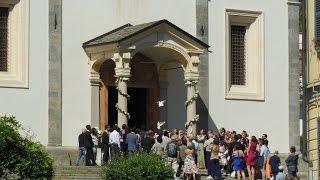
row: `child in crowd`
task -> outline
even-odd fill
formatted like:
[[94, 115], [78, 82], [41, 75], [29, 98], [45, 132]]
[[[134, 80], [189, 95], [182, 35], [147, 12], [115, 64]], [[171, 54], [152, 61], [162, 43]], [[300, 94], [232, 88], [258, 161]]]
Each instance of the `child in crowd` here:
[[184, 161], [184, 175], [186, 180], [196, 179], [196, 174], [198, 170], [197, 169], [195, 161], [193, 157], [193, 147], [192, 145], [188, 145], [186, 150], [185, 151], [186, 157]]

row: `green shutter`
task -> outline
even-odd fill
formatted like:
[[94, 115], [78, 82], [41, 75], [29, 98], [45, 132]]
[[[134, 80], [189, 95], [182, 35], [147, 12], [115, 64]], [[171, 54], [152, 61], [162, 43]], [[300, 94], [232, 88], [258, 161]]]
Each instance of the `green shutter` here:
[[320, 38], [320, 0], [315, 0], [315, 36], [316, 38]]

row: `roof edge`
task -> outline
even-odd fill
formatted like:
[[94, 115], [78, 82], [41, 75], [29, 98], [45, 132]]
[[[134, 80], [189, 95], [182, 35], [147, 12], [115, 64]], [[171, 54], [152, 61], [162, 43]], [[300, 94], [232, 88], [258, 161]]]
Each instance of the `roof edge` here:
[[190, 38], [194, 40], [200, 44], [208, 49], [210, 46], [196, 37], [187, 32], [175, 25], [169, 21], [165, 19], [162, 19], [151, 25], [138, 31], [134, 33], [129, 36], [123, 38], [117, 41], [120, 42], [127, 39], [131, 38], [131, 37], [136, 35], [142, 32], [152, 28], [160, 24], [165, 23], [176, 29], [182, 33], [186, 35]]
[[85, 48], [85, 47], [89, 47], [91, 45], [87, 45], [90, 43], [100, 38], [115, 32], [120, 30], [124, 28], [132, 26], [133, 25], [129, 23], [127, 24], [126, 24], [115, 29], [113, 29], [113, 30], [103, 34], [97, 37], [83, 43], [82, 47]]

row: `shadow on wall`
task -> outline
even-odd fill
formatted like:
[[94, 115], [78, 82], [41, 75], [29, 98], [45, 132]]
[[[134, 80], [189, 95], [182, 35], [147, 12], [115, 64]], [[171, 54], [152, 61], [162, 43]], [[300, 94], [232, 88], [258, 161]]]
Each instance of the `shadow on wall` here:
[[200, 119], [198, 123], [197, 130], [197, 132], [200, 132], [201, 128], [202, 129], [208, 130], [209, 129], [215, 132], [219, 132], [219, 130], [214, 122], [212, 117], [209, 115], [207, 106], [205, 104], [201, 96], [197, 99], [196, 106], [197, 104], [197, 112], [199, 115]]

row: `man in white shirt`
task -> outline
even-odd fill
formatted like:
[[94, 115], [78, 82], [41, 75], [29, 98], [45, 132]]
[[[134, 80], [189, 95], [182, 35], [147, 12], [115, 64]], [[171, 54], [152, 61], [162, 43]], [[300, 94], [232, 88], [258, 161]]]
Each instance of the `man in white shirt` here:
[[206, 153], [205, 157], [205, 161], [206, 167], [208, 171], [208, 175], [210, 175], [211, 174], [209, 164], [211, 153], [211, 145], [213, 142], [214, 141], [213, 134], [212, 132], [208, 132], [208, 135], [209, 139], [207, 140], [205, 140], [204, 144], [204, 148], [206, 149], [205, 153]]
[[166, 150], [167, 146], [167, 145], [171, 140], [169, 137], [169, 132], [165, 130], [163, 133], [162, 138], [162, 143], [164, 147], [164, 152], [167, 153], [167, 148]]
[[260, 150], [260, 157], [263, 157], [263, 165], [261, 169], [262, 177], [264, 180], [266, 177], [266, 171], [265, 166], [266, 168], [265, 164], [266, 166], [267, 156], [268, 156], [270, 152], [268, 146], [268, 140], [264, 139], [262, 141], [262, 146]]
[[111, 160], [115, 160], [118, 156], [119, 158], [120, 152], [120, 135], [118, 131], [118, 127], [116, 126], [115, 125], [112, 129], [112, 133], [111, 131], [109, 138], [110, 148]]

